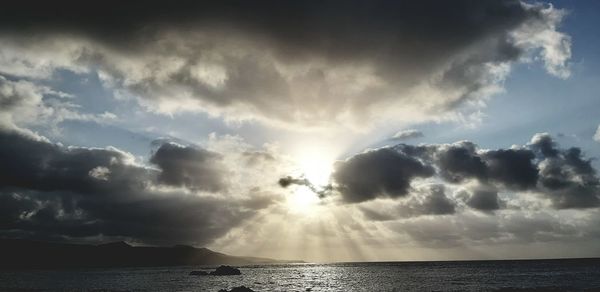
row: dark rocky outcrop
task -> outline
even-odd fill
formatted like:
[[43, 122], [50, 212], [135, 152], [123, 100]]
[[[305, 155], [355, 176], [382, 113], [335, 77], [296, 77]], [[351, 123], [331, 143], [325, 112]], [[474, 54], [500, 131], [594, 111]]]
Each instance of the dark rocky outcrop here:
[[251, 289], [244, 286], [238, 286], [240, 287], [235, 287], [230, 290], [222, 289], [218, 291], [220, 292], [255, 292], [255, 291]]
[[238, 269], [234, 267], [224, 265], [220, 265], [216, 270], [209, 273], [205, 271], [201, 271], [199, 270], [190, 272], [189, 275], [198, 276], [205, 276], [209, 275], [216, 276], [239, 275], [241, 275], [241, 271]]
[[210, 275], [222, 276], [227, 275], [241, 275], [241, 271], [238, 269], [234, 267], [222, 265], [223, 266], [219, 266], [215, 271], [211, 272], [210, 271]]

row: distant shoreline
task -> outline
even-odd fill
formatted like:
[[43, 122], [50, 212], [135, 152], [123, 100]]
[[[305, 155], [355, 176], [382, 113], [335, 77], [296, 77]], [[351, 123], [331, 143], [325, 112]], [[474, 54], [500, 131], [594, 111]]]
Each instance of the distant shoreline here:
[[266, 258], [255, 257], [233, 256], [213, 251], [206, 248], [197, 248], [190, 246], [178, 245], [170, 247], [158, 247], [132, 246], [124, 242], [116, 242], [98, 245], [59, 243], [14, 239], [0, 239], [0, 269], [4, 270], [11, 269], [97, 268], [181, 266], [216, 265], [224, 264], [231, 265], [271, 264], [276, 263], [295, 263], [300, 261], [277, 260]]

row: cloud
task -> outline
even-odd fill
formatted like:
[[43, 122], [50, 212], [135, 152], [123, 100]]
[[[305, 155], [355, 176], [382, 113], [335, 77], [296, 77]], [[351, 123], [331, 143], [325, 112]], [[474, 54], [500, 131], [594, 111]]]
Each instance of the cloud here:
[[[136, 164], [132, 155], [112, 147], [105, 148], [67, 147], [52, 143], [42, 137], [24, 134], [18, 131], [2, 130], [0, 134], [0, 198], [1, 205], [0, 232], [5, 235], [43, 239], [86, 239], [119, 238], [151, 244], [171, 244], [175, 242], [204, 245], [225, 234], [272, 203], [271, 199], [264, 197], [262, 201], [234, 199], [222, 191], [220, 196], [202, 196], [196, 193], [189, 193], [191, 189], [209, 190], [220, 189], [222, 180], [208, 183], [211, 177], [216, 175], [214, 165], [217, 155], [206, 150], [169, 143], [163, 144], [154, 154], [153, 159], [159, 169]], [[164, 184], [190, 186], [182, 189], [165, 188]], [[199, 171], [192, 176], [187, 171]]]
[[598, 142], [600, 142], [600, 126], [599, 124], [598, 128], [595, 133], [593, 137], [594, 140]]
[[184, 186], [193, 190], [203, 190], [213, 192], [218, 192], [226, 188], [224, 180], [228, 174], [221, 163], [221, 156], [217, 153], [203, 149], [189, 146], [185, 146], [170, 142], [163, 144], [155, 151], [150, 159], [150, 162], [160, 167], [161, 171], [158, 177], [158, 181], [164, 184], [176, 186]]
[[515, 246], [521, 244], [529, 246], [533, 243], [537, 243], [536, 249], [543, 245], [542, 243], [556, 243], [567, 246], [576, 242], [589, 241], [593, 242], [598, 239], [594, 224], [599, 220], [597, 214], [591, 213], [584, 213], [582, 218], [577, 219], [578, 215], [566, 213], [557, 214], [546, 211], [506, 211], [492, 216], [473, 213], [463, 213], [452, 216], [426, 216], [391, 222], [385, 222], [389, 227], [398, 233], [407, 235], [416, 245], [434, 248], [451, 248], [462, 247], [473, 248], [494, 245], [494, 257], [501, 256], [508, 257], [515, 252]]
[[447, 196], [444, 184], [434, 184], [420, 187], [414, 190], [410, 195], [391, 204], [388, 202], [377, 202], [358, 207], [359, 209], [367, 219], [377, 221], [390, 221], [405, 218], [409, 218], [427, 215], [451, 215], [456, 213], [456, 202]]
[[[498, 210], [503, 204], [498, 196], [498, 191], [514, 193], [527, 192], [537, 193], [550, 200], [556, 209], [583, 208], [592, 208], [600, 206], [600, 179], [591, 164], [591, 160], [584, 157], [580, 149], [575, 147], [564, 149], [559, 148], [547, 133], [536, 134], [528, 144], [523, 146], [514, 146], [509, 149], [479, 149], [475, 143], [464, 141], [451, 144], [426, 144], [418, 146], [403, 144], [366, 151], [337, 163], [333, 175], [333, 192], [338, 192], [343, 200], [348, 203], [358, 203], [383, 198], [397, 198], [407, 196], [414, 188], [415, 182], [441, 180], [452, 186], [466, 186], [470, 191], [465, 204], [472, 208], [484, 211]], [[478, 187], [468, 187], [472, 183], [476, 183]]]
[[406, 129], [408, 130], [403, 130], [399, 131], [393, 135], [390, 139], [393, 140], [407, 140], [411, 139], [424, 137], [423, 133], [421, 131], [413, 129]]
[[387, 197], [394, 198], [406, 196], [409, 193], [411, 180], [415, 178], [424, 178], [431, 177], [434, 173], [433, 167], [422, 163], [417, 159], [406, 154], [389, 147], [379, 148], [380, 149], [371, 150], [358, 154], [344, 161], [337, 162], [334, 167], [335, 169], [332, 177], [335, 182], [334, 188], [340, 192], [344, 201], [351, 203], [357, 203], [374, 199], [378, 197]]
[[538, 177], [538, 170], [533, 161], [535, 157], [532, 151], [528, 149], [499, 149], [485, 152], [482, 156], [486, 162], [488, 172], [491, 179], [502, 184], [509, 189], [522, 190], [530, 189], [535, 187]]
[[587, 208], [600, 206], [600, 180], [596, 172], [591, 163], [591, 159], [584, 158], [582, 151], [578, 147], [573, 147], [566, 149], [560, 149], [556, 148], [556, 144], [547, 133], [534, 135], [530, 143], [531, 147], [538, 149], [539, 153], [543, 159], [538, 164], [539, 169], [541, 190], [549, 195], [554, 205], [558, 208]]
[[[568, 64], [566, 63], [571, 56], [571, 41], [570, 37], [557, 31], [556, 28], [560, 21], [567, 13], [565, 10], [557, 10], [553, 8], [552, 3], [548, 6], [539, 10], [540, 17], [547, 20], [542, 22], [531, 19], [525, 22], [521, 29], [513, 33], [516, 41], [521, 48], [528, 49], [535, 47], [541, 49], [541, 55], [546, 69], [552, 74], [561, 78], [566, 78], [570, 76], [570, 72]], [[525, 4], [526, 7], [532, 7], [531, 4]]]
[[470, 207], [474, 209], [487, 212], [492, 211], [499, 210], [502, 206], [503, 202], [499, 199], [497, 191], [493, 189], [478, 188], [471, 191], [470, 197], [467, 199], [466, 204]]
[[389, 210], [383, 211], [380, 209], [371, 208], [363, 206], [359, 207], [359, 208], [365, 218], [372, 221], [390, 221], [398, 219], [398, 215], [394, 212]]
[[[487, 150], [478, 149], [477, 145], [468, 141], [461, 141], [452, 144], [428, 145], [420, 147], [427, 150], [423, 153], [416, 153], [423, 159], [437, 166], [439, 171], [439, 175], [445, 180], [452, 183], [462, 183], [464, 180], [475, 179], [485, 183], [495, 183], [504, 185], [513, 188], [527, 189], [535, 186], [537, 178], [537, 169], [533, 162], [535, 155], [530, 149], [509, 149]], [[413, 146], [405, 145], [399, 145], [396, 147], [406, 151]]]
[[[382, 1], [344, 3], [313, 1], [295, 3], [264, 0], [256, 2], [232, 1], [159, 6], [147, 4], [142, 10], [135, 5], [94, 5], [95, 9], [59, 2], [44, 6], [44, 16], [20, 3], [7, 5], [0, 15], [1, 25], [0, 72], [17, 78], [48, 79], [58, 70], [69, 70], [76, 73], [95, 72], [118, 97], [133, 97], [149, 110], [166, 113], [181, 111], [201, 111], [230, 120], [253, 119], [276, 125], [309, 127], [340, 126], [358, 128], [382, 121], [411, 122], [436, 118], [450, 118], [483, 101], [485, 97], [502, 90], [502, 82], [510, 71], [511, 64], [539, 57], [551, 74], [566, 78], [569, 72], [570, 38], [557, 30], [565, 12], [548, 5], [523, 3], [518, 1], [441, 1], [396, 2]], [[105, 22], [105, 15], [111, 15], [111, 24]]]
[[[126, 187], [138, 181], [145, 181], [154, 174], [152, 170], [135, 166], [132, 155], [114, 148], [94, 148], [72, 147], [64, 148], [58, 145], [50, 143], [41, 137], [27, 137], [15, 131], [1, 131], [0, 135], [1, 147], [0, 156], [3, 162], [0, 172], [0, 185], [7, 187], [16, 187], [44, 191], [57, 191], [92, 192], [103, 191], [108, 189], [115, 190], [122, 186]], [[110, 183], [106, 183], [93, 174], [99, 167], [104, 169], [105, 174], [111, 178]]]
[[10, 80], [0, 74], [0, 122], [3, 127], [16, 127], [15, 124], [22, 121], [31, 122], [45, 117], [51, 114], [56, 110], [60, 110], [58, 107], [52, 108], [44, 104], [43, 99], [44, 94], [49, 94], [62, 95], [62, 93], [52, 91], [46, 87], [37, 85], [28, 81], [16, 81]]
[[78, 106], [71, 101], [74, 96], [64, 92], [54, 90], [50, 87], [25, 80], [12, 80], [0, 74], [0, 127], [14, 129], [22, 129], [23, 126], [31, 126], [54, 127], [61, 122], [68, 120], [93, 121], [99, 123], [104, 123], [116, 118], [114, 114], [107, 112], [100, 114], [86, 114], [78, 112]]
[[147, 193], [118, 193], [122, 197], [106, 196], [78, 193], [46, 192], [19, 190], [11, 191], [4, 189], [0, 194], [1, 201], [8, 201], [12, 212], [0, 222], [1, 229], [0, 234], [47, 240], [51, 239], [104, 240], [113, 240], [119, 238], [149, 244], [162, 244], [183, 243], [204, 245], [225, 234], [232, 228], [242, 223], [254, 215], [254, 211], [241, 209], [238, 204], [212, 198], [201, 198], [174, 193], [169, 194]]
[[311, 190], [311, 191], [319, 196], [319, 198], [324, 198], [329, 195], [332, 190], [333, 189], [331, 185], [321, 186], [315, 185], [309, 180], [303, 176], [299, 177], [286, 176], [279, 179], [278, 182], [279, 186], [286, 188], [292, 185], [304, 186]]
[[476, 152], [476, 145], [470, 142], [464, 141], [449, 145], [444, 145], [435, 150], [434, 161], [439, 166], [440, 174], [444, 179], [450, 182], [459, 183], [466, 179], [477, 178], [485, 180], [488, 177], [487, 166], [484, 160]]
[[446, 196], [445, 186], [441, 184], [434, 184], [417, 189], [406, 201], [400, 204], [399, 211], [400, 215], [406, 217], [412, 217], [422, 215], [445, 215], [454, 214], [456, 203]]

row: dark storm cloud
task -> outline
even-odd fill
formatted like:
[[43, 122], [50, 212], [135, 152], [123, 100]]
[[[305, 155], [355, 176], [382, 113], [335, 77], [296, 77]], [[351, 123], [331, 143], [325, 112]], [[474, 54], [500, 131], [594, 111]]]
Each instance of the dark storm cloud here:
[[435, 162], [439, 169], [440, 175], [446, 180], [450, 182], [459, 183], [466, 179], [475, 178], [486, 179], [488, 175], [486, 163], [483, 160], [476, 152], [476, 145], [469, 142], [461, 142], [437, 150], [435, 157]]
[[535, 155], [530, 149], [504, 149], [480, 151], [474, 143], [466, 141], [463, 141], [448, 145], [429, 145], [429, 152], [434, 152], [424, 159], [429, 160], [438, 167], [440, 176], [445, 180], [452, 183], [460, 183], [467, 179], [476, 179], [484, 183], [497, 183], [502, 184], [510, 188], [521, 189], [535, 188], [537, 180], [538, 171], [534, 161]]
[[346, 160], [336, 163], [334, 172], [332, 176], [336, 183], [336, 187], [342, 195], [345, 202], [356, 203], [374, 199], [378, 197], [388, 197], [395, 198], [405, 196], [409, 193], [411, 180], [418, 177], [423, 178], [431, 177], [434, 173], [433, 167], [424, 164], [417, 159], [391, 148], [387, 147], [365, 152], [354, 156]]
[[153, 171], [131, 165], [128, 160], [133, 158], [125, 153], [113, 148], [62, 147], [45, 141], [38, 137], [28, 137], [15, 131], [8, 131], [0, 130], [0, 159], [2, 163], [0, 167], [0, 187], [15, 187], [43, 191], [66, 191], [92, 193], [120, 190], [126, 191], [146, 181], [153, 176]]
[[466, 200], [467, 206], [484, 211], [490, 211], [502, 208], [503, 203], [496, 192], [504, 190], [510, 192], [528, 191], [541, 194], [552, 201], [554, 207], [559, 209], [570, 208], [590, 208], [599, 206], [600, 181], [590, 159], [586, 159], [579, 148], [560, 149], [548, 134], [537, 134], [528, 145], [518, 148], [488, 150], [478, 149], [477, 145], [467, 141], [463, 141], [453, 144], [412, 146], [404, 144], [372, 150], [359, 154], [337, 163], [333, 175], [333, 189], [339, 192], [346, 203], [358, 203], [384, 197], [403, 197], [410, 193], [412, 181], [417, 178], [438, 177], [448, 183], [460, 186], [469, 181], [478, 182], [481, 187], [474, 189]]
[[[183, 243], [204, 245], [223, 235], [256, 213], [250, 209], [243, 209], [236, 203], [217, 199], [201, 198], [174, 193], [166, 195], [149, 192], [129, 193], [120, 192], [117, 196], [97, 195], [78, 193], [41, 192], [33, 191], [16, 190], [11, 192], [6, 191], [0, 192], [0, 200], [10, 202], [11, 212], [2, 216], [0, 234], [9, 234], [25, 237], [34, 236], [39, 239], [76, 238], [87, 238], [97, 236], [108, 238], [122, 238], [152, 244], [164, 244]], [[71, 211], [65, 204], [73, 204]]]
[[170, 142], [163, 144], [155, 151], [150, 159], [150, 162], [160, 167], [161, 171], [158, 180], [162, 183], [175, 186], [184, 186], [194, 190], [202, 190], [216, 192], [225, 189], [224, 179], [226, 178], [227, 174], [221, 162], [221, 156], [217, 153], [191, 146], [185, 146], [175, 143]]
[[7, 229], [13, 224], [19, 221], [19, 218], [28, 210], [33, 210], [37, 205], [35, 201], [33, 201], [26, 197], [23, 197], [13, 193], [0, 193], [0, 229]]
[[[39, 239], [82, 238], [98, 236], [129, 239], [148, 243], [169, 244], [176, 242], [195, 244], [206, 244], [221, 236], [254, 214], [256, 209], [264, 208], [265, 203], [244, 205], [231, 200], [186, 194], [180, 191], [159, 190], [164, 171], [168, 172], [167, 182], [190, 182], [193, 187], [207, 176], [189, 178], [186, 174], [178, 178], [179, 173], [168, 168], [180, 162], [177, 158], [188, 158], [194, 164], [212, 163], [212, 161], [197, 158], [207, 153], [195, 148], [172, 148], [181, 146], [172, 144], [159, 148], [165, 150], [154, 154], [165, 168], [160, 171], [134, 164], [130, 155], [113, 148], [98, 148], [66, 147], [51, 143], [39, 137], [12, 131], [4, 131], [0, 132], [0, 207], [0, 219], [1, 233], [27, 237], [34, 236]], [[182, 165], [183, 170], [191, 170], [188, 166]], [[197, 151], [190, 154], [185, 151]]]
[[558, 208], [587, 208], [600, 206], [600, 180], [597, 175], [596, 170], [592, 167], [591, 160], [584, 157], [581, 149], [574, 147], [566, 149], [559, 149], [555, 141], [547, 134], [537, 134], [532, 139], [529, 146], [537, 151], [541, 159], [539, 164], [540, 172], [540, 184], [544, 191], [549, 194], [554, 206]]
[[[265, 0], [253, 1], [227, 0], [204, 2], [188, 1], [172, 3], [104, 2], [81, 3], [68, 1], [6, 3], [0, 13], [0, 33], [6, 58], [0, 58], [0, 72], [16, 76], [46, 78], [59, 68], [78, 72], [97, 70], [108, 87], [127, 90], [138, 96], [144, 105], [165, 112], [181, 110], [201, 110], [234, 118], [255, 118], [282, 124], [321, 125], [336, 122], [362, 125], [382, 115], [382, 110], [396, 104], [411, 110], [405, 113], [407, 121], [433, 113], [443, 114], [468, 101], [490, 93], [504, 77], [508, 64], [517, 61], [528, 52], [544, 51], [542, 58], [551, 74], [567, 76], [566, 62], [570, 56], [568, 36], [554, 31], [564, 12], [541, 5], [529, 5], [516, 1], [285, 1]], [[552, 32], [550, 39], [530, 39], [527, 34]], [[390, 117], [401, 118], [405, 116], [390, 113]]]
[[525, 149], [500, 149], [488, 151], [482, 155], [486, 162], [490, 179], [500, 183], [511, 189], [524, 190], [535, 187], [538, 179], [538, 170], [532, 159], [536, 158], [531, 150]]
[[[309, 1], [296, 2], [269, 0], [251, 1], [227, 0], [202, 2], [192, 1], [179, 1], [175, 3], [152, 3], [133, 1], [124, 2], [114, 1], [91, 2], [83, 4], [76, 1], [63, 1], [43, 2], [22, 1], [7, 3], [3, 7], [0, 23], [3, 29], [22, 29], [80, 31], [109, 36], [132, 33], [140, 30], [173, 24], [182, 27], [198, 25], [227, 24], [237, 28], [260, 31], [290, 46], [309, 46], [324, 49], [354, 42], [357, 46], [340, 51], [350, 54], [347, 50], [367, 50], [367, 44], [361, 41], [378, 39], [384, 36], [397, 35], [399, 39], [421, 35], [441, 43], [455, 43], [480, 37], [488, 32], [509, 28], [528, 18], [536, 15], [536, 11], [526, 11], [518, 1], [455, 1], [451, 3], [432, 1]], [[356, 32], [370, 32], [375, 35], [351, 33], [349, 26]], [[331, 45], [325, 40], [335, 40]], [[401, 40], [392, 38], [393, 43]], [[414, 27], [407, 26], [415, 23]]]

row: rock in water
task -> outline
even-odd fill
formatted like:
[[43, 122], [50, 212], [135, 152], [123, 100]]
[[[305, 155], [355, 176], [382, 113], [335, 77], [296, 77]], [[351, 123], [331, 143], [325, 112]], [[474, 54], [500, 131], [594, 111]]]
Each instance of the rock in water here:
[[200, 276], [204, 276], [209, 275], [209, 273], [205, 271], [193, 271], [189, 273], [189, 275]]
[[255, 291], [251, 289], [244, 286], [239, 286], [241, 287], [235, 287], [230, 290], [222, 289], [218, 291], [220, 292], [255, 292]]
[[241, 271], [239, 269], [229, 266], [225, 266], [223, 265], [219, 267], [214, 271], [209, 274], [211, 275], [215, 275], [219, 276], [226, 275], [241, 275]]

